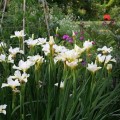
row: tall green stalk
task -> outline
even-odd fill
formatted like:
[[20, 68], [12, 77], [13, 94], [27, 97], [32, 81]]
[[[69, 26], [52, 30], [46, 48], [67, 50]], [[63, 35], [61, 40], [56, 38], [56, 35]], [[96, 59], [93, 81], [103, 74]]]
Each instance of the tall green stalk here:
[[34, 47], [30, 47], [29, 54], [30, 56], [34, 55], [35, 48]]
[[15, 106], [16, 94], [13, 90], [12, 102], [12, 110], [14, 110]]
[[8, 76], [9, 76], [10, 70], [7, 68], [9, 68], [9, 64], [7, 62], [3, 62], [2, 64], [4, 69], [4, 80], [5, 82]]
[[24, 48], [23, 38], [21, 37], [19, 37], [19, 47], [22, 51]]
[[72, 72], [73, 78], [73, 95], [74, 101], [75, 101], [77, 93], [77, 89], [76, 84], [77, 86], [76, 81], [76, 77], [75, 70], [74, 68]]
[[61, 97], [60, 100], [60, 104], [59, 102], [60, 106], [60, 113], [59, 111], [60, 117], [59, 116], [60, 120], [63, 120], [65, 112], [66, 108], [65, 110], [68, 100], [67, 102], [69, 95], [70, 83], [69, 85], [70, 81], [68, 81], [67, 77], [68, 79], [68, 72], [66, 64], [64, 63], [63, 77], [64, 81], [64, 88], [62, 92], [63, 92]]
[[52, 88], [52, 82], [54, 85], [54, 81], [52, 80], [53, 78], [53, 74], [52, 76], [53, 72], [54, 63], [53, 58], [53, 45], [50, 45], [50, 59], [49, 57], [50, 62], [48, 66], [48, 75], [49, 73], [48, 78], [48, 98], [47, 111], [47, 120], [50, 120], [50, 114], [51, 106], [51, 102]]
[[90, 104], [91, 104], [94, 91], [96, 83], [95, 77], [95, 73], [92, 73], [92, 77], [90, 85], [90, 91], [88, 91], [90, 96]]
[[49, 81], [48, 86], [48, 99], [47, 112], [47, 120], [51, 119], [50, 118], [50, 114], [51, 104], [51, 82], [50, 75], [51, 69], [50, 71], [51, 68], [49, 64], [49, 79], [48, 83]]
[[20, 120], [25, 120], [24, 115], [25, 115], [24, 108], [24, 104], [25, 90], [25, 83], [24, 83], [22, 84], [21, 84], [20, 97]]
[[39, 116], [39, 87], [40, 73], [40, 66], [36, 65], [38, 64], [36, 62], [35, 69], [35, 81], [36, 87], [36, 91], [37, 95], [36, 93], [37, 97], [37, 105], [36, 103], [37, 107], [37, 118], [36, 116], [37, 120], [38, 120]]

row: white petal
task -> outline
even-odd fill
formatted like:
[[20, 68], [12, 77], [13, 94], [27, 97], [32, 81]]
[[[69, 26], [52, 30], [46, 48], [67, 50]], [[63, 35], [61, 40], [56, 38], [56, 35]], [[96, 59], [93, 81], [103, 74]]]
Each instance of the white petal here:
[[5, 116], [6, 115], [6, 111], [4, 110], [2, 110], [2, 112]]
[[7, 105], [5, 103], [3, 106], [2, 104], [2, 109], [6, 109]]
[[10, 86], [9, 85], [5, 83], [2, 83], [2, 84], [1, 88], [6, 87]]

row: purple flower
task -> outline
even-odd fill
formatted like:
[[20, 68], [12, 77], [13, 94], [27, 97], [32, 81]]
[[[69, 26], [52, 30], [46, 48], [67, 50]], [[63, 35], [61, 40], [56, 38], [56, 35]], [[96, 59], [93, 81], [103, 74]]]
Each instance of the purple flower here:
[[97, 43], [93, 41], [92, 44], [95, 45]]
[[73, 43], [73, 38], [70, 37], [66, 40], [70, 43]]
[[69, 37], [69, 35], [65, 34], [65, 36], [64, 34], [62, 38], [65, 40], [67, 40]]
[[82, 66], [86, 66], [87, 62], [86, 64], [86, 61], [82, 60], [84, 61], [81, 62]]
[[74, 32], [76, 36], [78, 33], [78, 32]]
[[81, 35], [80, 40], [84, 40], [84, 36], [82, 36]]

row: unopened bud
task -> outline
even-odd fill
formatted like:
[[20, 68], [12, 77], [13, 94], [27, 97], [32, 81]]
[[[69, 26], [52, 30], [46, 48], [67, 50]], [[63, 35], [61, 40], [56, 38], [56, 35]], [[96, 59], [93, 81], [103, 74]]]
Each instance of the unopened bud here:
[[49, 43], [49, 45], [53, 45], [55, 43], [54, 40], [53, 36], [50, 36]]
[[73, 37], [76, 36], [75, 32], [73, 31], [72, 30], [72, 35]]
[[58, 32], [59, 28], [57, 26], [56, 30], [56, 34], [58, 34]]
[[32, 39], [34, 39], [34, 34], [32, 34]]
[[111, 71], [112, 69], [112, 64], [107, 64], [107, 67], [106, 67], [108, 71]]

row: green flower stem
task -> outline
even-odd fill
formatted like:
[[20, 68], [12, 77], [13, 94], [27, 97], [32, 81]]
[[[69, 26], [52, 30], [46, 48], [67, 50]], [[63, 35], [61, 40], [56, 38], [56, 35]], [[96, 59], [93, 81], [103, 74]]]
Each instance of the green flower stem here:
[[51, 44], [50, 46], [50, 62], [48, 66], [48, 71], [49, 75], [48, 79], [49, 77], [48, 86], [48, 98], [47, 111], [47, 120], [50, 120], [50, 116], [51, 104], [51, 100], [52, 90], [52, 86], [51, 86], [53, 82], [54, 85], [54, 82], [52, 74], [54, 73], [53, 70], [54, 65], [53, 56], [53, 49]]
[[35, 66], [35, 80], [37, 85], [40, 79], [40, 64], [39, 67], [37, 63]]
[[19, 40], [19, 46], [22, 51], [24, 47], [23, 46], [23, 38], [20, 37]]
[[60, 118], [58, 119], [63, 120], [65, 111], [66, 105], [68, 101], [67, 100], [69, 96], [70, 83], [69, 85], [69, 82], [71, 81], [67, 81], [68, 75], [68, 71], [66, 66], [64, 63], [64, 68], [63, 73], [64, 79], [63, 77], [64, 81], [64, 87], [62, 93], [62, 97], [60, 98], [60, 102], [62, 102], [58, 104], [63, 105], [61, 107], [60, 114]]
[[15, 106], [16, 94], [13, 90], [12, 102], [12, 110], [14, 110]]
[[75, 101], [77, 91], [76, 84], [76, 78], [75, 69], [72, 70], [73, 78], [73, 97]]
[[72, 36], [74, 43], [75, 45], [76, 43], [76, 36]]
[[47, 111], [47, 120], [51, 119], [50, 118], [50, 114], [51, 104], [51, 74], [50, 76], [51, 72], [50, 74], [51, 70], [51, 65], [49, 63], [49, 69], [48, 67], [49, 71], [49, 77], [48, 90], [48, 98]]
[[101, 76], [105, 77], [105, 74], [106, 64], [102, 67]]
[[86, 86], [88, 86], [88, 82], [89, 80], [88, 78], [86, 82], [82, 87], [82, 88], [78, 93], [76, 97], [75, 102], [73, 102], [73, 104], [68, 114], [67, 113], [67, 117], [66, 120], [70, 120], [76, 107], [78, 104], [78, 102], [81, 102], [79, 100], [81, 96], [81, 94], [83, 94], [86, 89]]
[[64, 68], [63, 73], [64, 85], [64, 89], [66, 87], [67, 77], [67, 67], [65, 61], [64, 64]]
[[25, 83], [21, 84], [20, 99], [20, 120], [25, 120], [24, 117], [24, 113], [25, 115], [24, 110], [24, 102], [25, 90]]
[[[109, 84], [111, 81], [110, 81], [112, 77], [111, 74], [111, 72], [112, 71], [108, 70], [108, 74], [107, 78], [108, 76], [107, 80]], [[107, 89], [107, 91], [108, 93], [110, 88], [108, 84]]]
[[89, 52], [90, 54], [90, 48], [86, 49], [86, 63], [89, 63], [90, 61]]
[[92, 73], [92, 79], [90, 87], [91, 89], [89, 95], [90, 93], [90, 102], [91, 104], [93, 94], [94, 92], [96, 82], [95, 79], [95, 73]]
[[34, 50], [35, 48], [34, 47], [30, 47], [29, 55], [32, 55], [30, 56], [34, 55]]
[[39, 72], [40, 68], [39, 70], [40, 66], [35, 65], [35, 77], [36, 87], [37, 91], [36, 89], [37, 97], [37, 120], [38, 120], [39, 114], [38, 116], [39, 106], [39, 85], [40, 73]]
[[87, 80], [88, 72], [87, 67], [85, 70], [83, 83], [85, 84]]
[[62, 92], [63, 92], [63, 95], [60, 102], [61, 102], [62, 106], [61, 107], [60, 116], [60, 120], [63, 120], [65, 112], [66, 108], [65, 110], [67, 102], [67, 101], [69, 94], [68, 95], [69, 91], [69, 85], [66, 84], [66, 86], [64, 86], [64, 88]]
[[62, 103], [61, 109], [59, 115], [60, 113], [60, 118], [58, 119], [63, 120], [64, 113], [66, 104], [66, 100], [69, 88], [68, 90], [68, 86], [69, 87], [67, 83], [67, 76], [68, 78], [67, 73], [68, 75], [67, 71], [68, 73], [66, 63], [64, 62], [63, 76], [64, 82], [64, 86], [63, 91], [60, 92], [62, 92], [60, 97], [61, 97], [62, 95], [62, 99], [60, 98], [59, 105], [60, 104], [61, 105]]
[[3, 62], [3, 64], [2, 64], [5, 71], [4, 72], [4, 77], [5, 75], [4, 79], [6, 82], [6, 80], [9, 75], [10, 71], [8, 68], [9, 68], [9, 64], [7, 62]]

